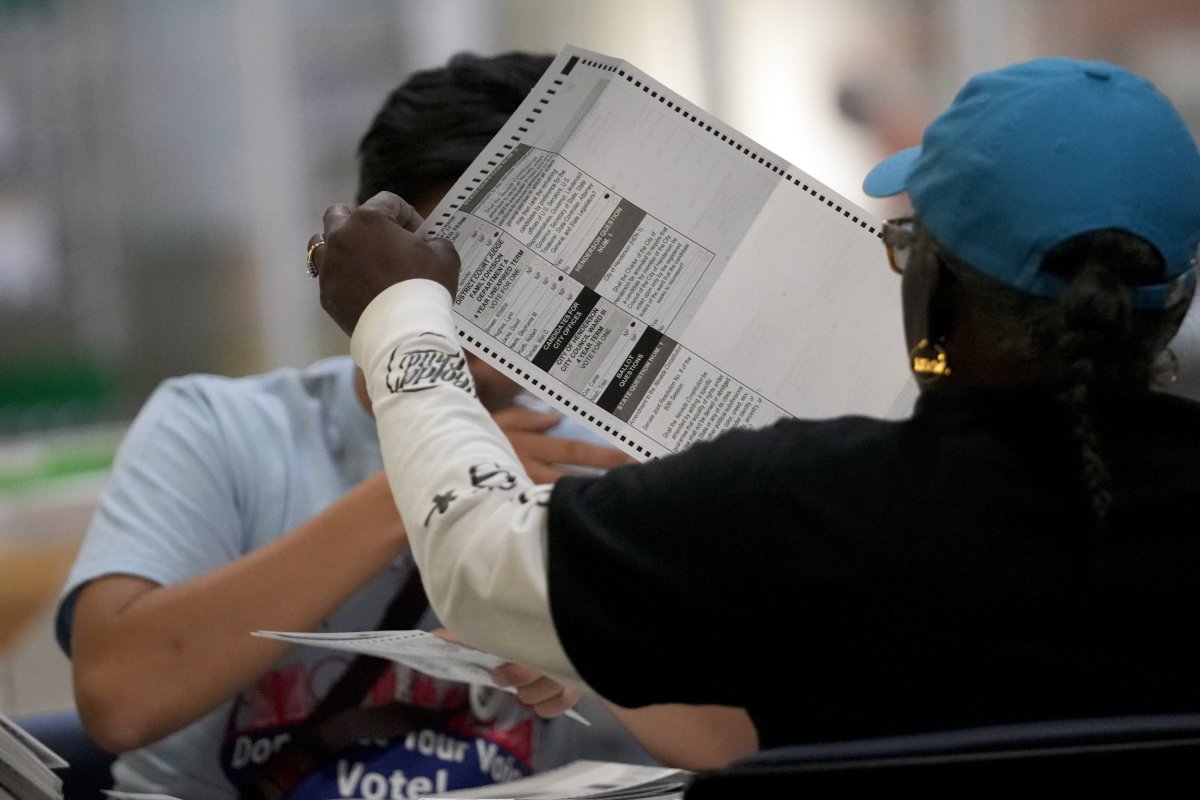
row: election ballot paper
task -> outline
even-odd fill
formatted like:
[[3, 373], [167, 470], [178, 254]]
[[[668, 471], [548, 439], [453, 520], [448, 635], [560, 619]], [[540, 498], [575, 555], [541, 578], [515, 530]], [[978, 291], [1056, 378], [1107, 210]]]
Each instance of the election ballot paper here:
[[679, 96], [628, 63], [574, 47], [563, 49], [527, 99], [425, 222], [424, 232], [453, 241], [463, 262], [454, 308], [462, 343], [565, 413], [580, 419], [641, 460], [671, 454], [733, 427], [760, 427], [786, 416], [814, 418], [856, 413], [887, 417], [907, 416], [916, 393], [903, 356], [898, 281], [886, 264], [879, 220], [776, 155]]
[[[566, 765], [513, 781], [430, 795], [422, 795], [418, 800], [681, 800], [685, 789], [693, 774], [686, 770], [587, 760], [577, 760]], [[104, 793], [111, 800], [178, 800], [166, 795], [110, 791]]]
[[563, 766], [513, 781], [427, 796], [424, 800], [680, 800], [693, 774], [686, 770], [587, 760], [579, 760]]
[[61, 800], [63, 796], [63, 780], [55, 771], [69, 767], [65, 760], [23, 729], [5, 714], [0, 713], [0, 800]]

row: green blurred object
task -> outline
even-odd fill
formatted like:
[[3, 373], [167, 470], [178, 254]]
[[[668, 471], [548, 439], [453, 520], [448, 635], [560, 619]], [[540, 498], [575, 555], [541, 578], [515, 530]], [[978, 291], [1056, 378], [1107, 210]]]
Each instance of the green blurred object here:
[[94, 424], [111, 418], [118, 381], [115, 370], [102, 362], [78, 356], [23, 357], [20, 361], [0, 361], [0, 436], [20, 435], [40, 431]]
[[49, 11], [54, 4], [51, 0], [0, 0], [0, 15], [15, 14], [26, 12], [40, 12]]
[[78, 478], [89, 479], [106, 473], [125, 426], [114, 423], [116, 389], [119, 384], [116, 371], [100, 361], [77, 356], [61, 357], [23, 357], [20, 362], [0, 361], [0, 499], [21, 496]]
[[0, 501], [36, 494], [50, 487], [60, 487], [78, 481], [91, 482], [107, 473], [124, 432], [124, 426], [104, 425], [57, 431], [38, 436], [33, 435], [0, 441]]

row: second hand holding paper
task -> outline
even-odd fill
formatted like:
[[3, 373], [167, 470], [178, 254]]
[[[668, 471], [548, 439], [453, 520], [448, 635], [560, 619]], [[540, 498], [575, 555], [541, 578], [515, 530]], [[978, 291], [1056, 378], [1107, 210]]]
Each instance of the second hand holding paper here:
[[[432, 633], [419, 630], [402, 631], [373, 631], [318, 633], [272, 631], [257, 631], [252, 635], [299, 644], [359, 653], [387, 659], [407, 666], [435, 678], [496, 688], [515, 694], [516, 688], [499, 686], [491, 677], [491, 670], [505, 662], [499, 656], [439, 637]], [[568, 717], [586, 725], [592, 724], [573, 708], [563, 713]]]

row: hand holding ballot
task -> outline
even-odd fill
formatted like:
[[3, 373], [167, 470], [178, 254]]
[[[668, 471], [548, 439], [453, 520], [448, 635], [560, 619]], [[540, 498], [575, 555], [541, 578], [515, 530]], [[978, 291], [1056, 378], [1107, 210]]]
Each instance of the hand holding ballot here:
[[580, 700], [582, 694], [577, 690], [563, 685], [531, 668], [511, 662], [506, 662], [492, 669], [491, 676], [498, 686], [514, 688], [519, 700], [543, 718], [552, 718], [569, 712]]
[[324, 246], [312, 245], [310, 259], [319, 276], [321, 305], [347, 335], [352, 333], [363, 310], [372, 299], [394, 283], [415, 278], [424, 278], [439, 282], [453, 297], [457, 290], [459, 258], [452, 244], [444, 239], [427, 239], [416, 233], [424, 220], [408, 202], [389, 192], [380, 192], [352, 211], [346, 205], [333, 205], [324, 213]]
[[[543, 718], [551, 718], [571, 712], [582, 696], [578, 690], [566, 686], [531, 668], [511, 662], [503, 662], [489, 669], [489, 675], [495, 686], [512, 690], [521, 702]], [[439, 638], [458, 644], [463, 644], [459, 638], [446, 629], [439, 629], [432, 633]], [[577, 714], [576, 719], [583, 721]]]

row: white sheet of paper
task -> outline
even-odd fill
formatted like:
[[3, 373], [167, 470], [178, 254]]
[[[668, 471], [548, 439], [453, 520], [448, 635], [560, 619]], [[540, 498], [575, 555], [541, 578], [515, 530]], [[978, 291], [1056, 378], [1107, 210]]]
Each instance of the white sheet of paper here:
[[19, 726], [5, 714], [0, 713], [0, 790], [20, 800], [47, 800], [62, 796], [62, 778], [52, 770], [68, 766], [65, 760]]
[[575, 415], [639, 458], [662, 456], [733, 427], [760, 427], [784, 416], [823, 417], [850, 413], [895, 417], [907, 414], [916, 395], [903, 352], [898, 280], [886, 264], [879, 220], [800, 170], [664, 87], [626, 62], [567, 46], [498, 135], [426, 221], [425, 231], [454, 241], [463, 262], [455, 308], [464, 344], [568, 414]]
[[48, 768], [52, 769], [65, 768], [69, 766], [67, 761], [23, 729], [7, 716], [0, 712], [0, 727], [19, 745], [23, 747], [35, 758]]
[[642, 798], [646, 800], [678, 800], [692, 774], [686, 770], [586, 760], [579, 760], [563, 766], [509, 782], [450, 792], [428, 797], [424, 800], [567, 800], [571, 798], [604, 798], [608, 800], [620, 800], [624, 798]]
[[[446, 640], [426, 631], [416, 630], [400, 631], [372, 631], [317, 633], [273, 631], [255, 631], [253, 635], [299, 644], [359, 653], [387, 659], [400, 663], [434, 678], [464, 683], [488, 686], [515, 693], [514, 688], [497, 686], [489, 671], [505, 662], [501, 657], [465, 645]], [[565, 715], [585, 725], [591, 725], [587, 719], [573, 709], [566, 711]]]

